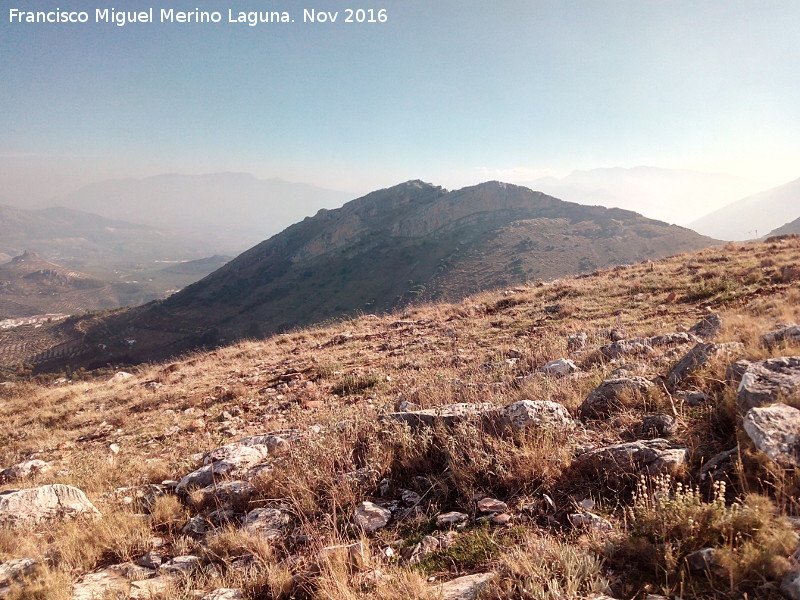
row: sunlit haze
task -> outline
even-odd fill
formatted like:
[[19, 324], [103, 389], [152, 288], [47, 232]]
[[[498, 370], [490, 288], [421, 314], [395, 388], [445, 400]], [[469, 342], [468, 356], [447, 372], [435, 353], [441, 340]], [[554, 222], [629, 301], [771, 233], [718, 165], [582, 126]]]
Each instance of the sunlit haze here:
[[[266, 10], [262, 2], [126, 2], [125, 11], [155, 9], [155, 23], [95, 23], [95, 10], [110, 7], [95, 0], [50, 0], [28, 7], [5, 3], [0, 19], [0, 203], [40, 204], [85, 184], [118, 177], [143, 177], [164, 173], [248, 172], [262, 178], [276, 177], [359, 194], [417, 177], [452, 189], [491, 179], [527, 184], [545, 176], [565, 177], [576, 170], [644, 166], [730, 175], [741, 180], [741, 193], [731, 189], [731, 197], [663, 201], [659, 217], [682, 223], [754, 192], [800, 177], [800, 59], [796, 48], [800, 33], [800, 4], [793, 0], [758, 3], [751, 1], [529, 1], [483, 2], [402, 0], [370, 5], [386, 9], [386, 23], [344, 23], [346, 4], [331, 0], [269, 5], [268, 10], [289, 12], [294, 23], [227, 23], [228, 12]], [[91, 22], [44, 24], [10, 22], [12, 9], [87, 11]], [[220, 11], [222, 23], [161, 23], [159, 9]], [[341, 13], [335, 23], [304, 23], [304, 8]]]

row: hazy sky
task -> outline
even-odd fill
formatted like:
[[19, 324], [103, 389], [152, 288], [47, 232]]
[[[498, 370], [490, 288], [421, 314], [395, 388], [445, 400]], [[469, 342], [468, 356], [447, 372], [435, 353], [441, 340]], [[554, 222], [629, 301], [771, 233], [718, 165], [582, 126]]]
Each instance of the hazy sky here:
[[[222, 24], [9, 24], [9, 8], [90, 12], [115, 5], [94, 0], [46, 0], [17, 5], [9, 0], [0, 11], [0, 199], [17, 200], [68, 191], [79, 184], [112, 177], [231, 170], [312, 183], [359, 193], [418, 177], [451, 188], [491, 179], [526, 182], [538, 176], [598, 167], [647, 165], [736, 174], [771, 186], [800, 177], [800, 2], [790, 1], [692, 0], [569, 1], [401, 0], [362, 3], [339, 0], [118, 2], [128, 10], [153, 8], [157, 21], [160, 9], [221, 11]], [[228, 12], [266, 8], [290, 11], [294, 24], [227, 24]], [[387, 8], [387, 24], [345, 24], [345, 8]], [[340, 12], [335, 24], [303, 24], [303, 8]]]

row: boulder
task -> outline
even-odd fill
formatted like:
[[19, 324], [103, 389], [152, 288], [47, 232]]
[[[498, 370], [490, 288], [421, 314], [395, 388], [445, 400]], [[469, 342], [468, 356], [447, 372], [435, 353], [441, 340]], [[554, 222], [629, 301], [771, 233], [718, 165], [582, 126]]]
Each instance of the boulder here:
[[194, 492], [193, 498], [197, 503], [217, 506], [246, 505], [254, 495], [256, 491], [249, 482], [238, 480], [227, 480], [213, 483]]
[[512, 403], [501, 410], [501, 419], [506, 425], [516, 430], [523, 430], [529, 427], [550, 427], [558, 429], [573, 429], [575, 424], [566, 408], [562, 405], [551, 401], [540, 401], [522, 400]]
[[800, 571], [796, 570], [792, 570], [785, 575], [781, 581], [780, 590], [783, 595], [790, 600], [800, 600]]
[[725, 376], [727, 382], [731, 382], [738, 385], [740, 382], [744, 374], [751, 365], [750, 361], [741, 359], [743, 360], [738, 360], [728, 366]]
[[12, 482], [39, 474], [45, 473], [50, 470], [50, 465], [44, 461], [36, 459], [23, 461], [5, 469], [0, 472], [0, 482]]
[[391, 518], [392, 514], [389, 510], [376, 505], [371, 502], [366, 501], [359, 504], [354, 511], [353, 520], [355, 527], [362, 530], [366, 533], [372, 533], [386, 526]]
[[276, 508], [263, 507], [254, 509], [246, 514], [243, 520], [243, 528], [252, 533], [258, 533], [268, 539], [274, 539], [282, 536], [291, 523], [292, 519], [290, 514], [280, 509]]
[[432, 586], [434, 594], [442, 600], [477, 600], [481, 592], [495, 576], [494, 573], [489, 572], [487, 573], [479, 573], [460, 577], [444, 583]]
[[541, 367], [540, 371], [546, 374], [559, 377], [563, 377], [580, 370], [572, 360], [562, 358], [556, 360], [550, 361]]
[[777, 330], [769, 332], [761, 336], [761, 341], [764, 346], [769, 347], [775, 346], [784, 343], [800, 343], [800, 326], [793, 324]]
[[419, 564], [424, 558], [440, 549], [440, 541], [435, 537], [427, 535], [413, 547], [407, 560], [407, 564], [412, 565]]
[[98, 571], [86, 574], [72, 586], [72, 591], [71, 600], [95, 600], [99, 598], [129, 597], [127, 593], [130, 587], [130, 582], [116, 566], [112, 566]]
[[51, 520], [78, 516], [101, 517], [100, 513], [88, 499], [82, 491], [74, 487], [61, 484], [55, 484], [20, 490], [7, 490], [0, 493], [0, 524], [14, 526], [19, 526], [38, 523]]
[[650, 440], [644, 440], [614, 445], [590, 451], [578, 457], [578, 463], [591, 468], [598, 473], [604, 473], [611, 477], [628, 475], [645, 472], [650, 474], [673, 470], [685, 464], [688, 459], [688, 452], [686, 448], [675, 445], [664, 439], [658, 438]]
[[287, 430], [244, 438], [236, 442], [214, 449], [204, 457], [203, 466], [183, 477], [176, 488], [176, 493], [180, 495], [186, 494], [192, 488], [205, 488], [213, 485], [221, 479], [237, 477], [243, 478], [248, 477], [252, 478], [257, 474], [259, 466], [272, 457], [286, 452], [289, 447], [302, 436], [295, 430]]
[[743, 345], [740, 343], [728, 343], [724, 344], [706, 343], [699, 343], [692, 348], [687, 354], [683, 356], [673, 368], [667, 378], [667, 385], [670, 389], [674, 389], [686, 379], [707, 364], [711, 358], [743, 350]]
[[406, 423], [414, 430], [427, 427], [434, 427], [438, 425], [450, 427], [457, 423], [480, 418], [485, 415], [496, 413], [496, 405], [487, 402], [483, 403], [457, 403], [430, 409], [392, 413], [381, 416], [381, 420], [392, 420]]
[[705, 341], [709, 341], [715, 338], [720, 332], [722, 325], [722, 319], [719, 313], [713, 313], [703, 317], [699, 322], [694, 325], [689, 329], [689, 333], [692, 334]]
[[647, 394], [654, 386], [652, 382], [642, 377], [610, 379], [603, 382], [589, 394], [582, 404], [579, 410], [582, 418], [593, 418], [607, 416], [610, 412], [623, 408], [623, 396], [641, 396]]
[[792, 398], [800, 397], [800, 356], [767, 359], [753, 363], [749, 366], [742, 376], [737, 393], [737, 407], [743, 412], [753, 408]]
[[778, 463], [787, 466], [800, 466], [800, 410], [784, 404], [775, 404], [770, 406], [751, 408], [746, 414], [743, 420], [743, 428], [758, 449], [766, 454], [769, 458]]
[[671, 416], [666, 414], [655, 414], [651, 415], [646, 415], [643, 417], [637, 433], [642, 438], [660, 438], [669, 436], [676, 432], [677, 426], [675, 419]]

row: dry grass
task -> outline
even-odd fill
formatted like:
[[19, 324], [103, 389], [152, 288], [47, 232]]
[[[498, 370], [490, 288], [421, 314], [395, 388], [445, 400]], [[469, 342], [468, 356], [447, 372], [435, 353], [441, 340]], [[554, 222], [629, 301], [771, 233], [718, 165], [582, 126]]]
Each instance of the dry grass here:
[[[188, 356], [169, 364], [139, 365], [128, 380], [110, 382], [108, 374], [52, 386], [53, 377], [33, 381], [18, 377], [13, 388], [0, 387], [0, 466], [38, 457], [52, 465], [50, 472], [2, 488], [62, 482], [80, 487], [106, 516], [102, 520], [71, 522], [22, 531], [0, 528], [0, 561], [28, 555], [44, 565], [29, 579], [24, 598], [69, 598], [69, 585], [84, 572], [142, 556], [154, 536], [163, 538], [167, 557], [194, 551], [219, 570], [217, 579], [198, 575], [169, 592], [176, 598], [188, 598], [192, 589], [211, 589], [222, 584], [243, 588], [251, 598], [428, 598], [425, 576], [446, 561], [448, 575], [492, 569], [504, 575], [488, 593], [495, 598], [556, 598], [589, 593], [606, 585], [628, 596], [657, 589], [686, 598], [739, 598], [732, 590], [775, 580], [785, 568], [786, 544], [781, 513], [796, 513], [800, 479], [797, 472], [777, 467], [752, 450], [737, 428], [734, 385], [725, 381], [726, 359], [715, 360], [687, 382], [711, 395], [711, 401], [692, 408], [661, 388], [646, 397], [630, 397], [605, 421], [592, 421], [568, 435], [545, 430], [510, 435], [481, 420], [419, 433], [377, 418], [408, 400], [426, 409], [456, 402], [491, 402], [499, 407], [521, 399], [559, 401], [574, 415], [587, 394], [624, 362], [647, 362], [650, 376], [665, 376], [681, 355], [613, 361], [589, 360], [591, 349], [610, 342], [609, 330], [623, 328], [627, 337], [650, 336], [688, 328], [711, 308], [724, 316], [721, 341], [740, 341], [749, 360], [800, 353], [798, 346], [764, 348], [758, 337], [779, 323], [800, 320], [800, 287], [791, 266], [800, 259], [799, 239], [762, 245], [735, 245], [526, 288], [509, 295], [489, 291], [458, 303], [414, 307], [401, 314], [353, 319]], [[258, 491], [250, 507], [286, 505], [293, 518], [292, 543], [266, 540], [235, 527], [222, 528], [202, 543], [181, 532], [188, 519], [203, 508], [166, 493], [145, 505], [129, 487], [177, 479], [199, 466], [203, 452], [246, 436], [292, 427], [308, 434], [304, 442], [275, 462], [271, 471], [253, 482]], [[570, 465], [580, 449], [632, 440], [643, 413], [670, 413], [680, 425], [670, 439], [690, 449], [690, 472], [721, 450], [742, 447], [723, 507], [713, 497], [686, 495], [679, 511], [634, 503], [627, 522], [624, 491], [603, 489], [601, 478], [571, 479]], [[470, 528], [460, 535], [480, 552], [445, 551], [424, 570], [410, 569], [382, 553], [385, 547], [435, 533], [432, 521], [438, 512], [460, 509], [475, 517], [475, 496], [492, 496], [507, 501], [518, 518], [525, 503], [539, 503], [545, 493], [556, 501], [556, 510], [518, 519], [512, 530]], [[322, 546], [361, 539], [348, 523], [355, 503], [376, 497], [382, 479], [390, 479], [392, 490], [411, 489], [423, 498], [414, 510], [371, 538], [370, 564], [363, 571], [334, 560], [311, 569]], [[575, 503], [587, 498], [614, 498], [603, 507], [618, 525], [613, 545], [569, 531], [565, 518]], [[720, 548], [720, 574], [709, 580], [687, 572], [680, 560], [701, 541]], [[547, 361], [571, 356], [584, 368], [584, 377], [559, 379], [535, 373]], [[581, 330], [588, 335], [587, 352], [570, 355], [566, 337]], [[252, 555], [258, 568], [235, 569], [235, 560]], [[690, 517], [702, 524], [703, 535], [683, 531]], [[645, 578], [623, 562], [634, 556]], [[734, 497], [741, 503], [738, 515], [729, 513]]]

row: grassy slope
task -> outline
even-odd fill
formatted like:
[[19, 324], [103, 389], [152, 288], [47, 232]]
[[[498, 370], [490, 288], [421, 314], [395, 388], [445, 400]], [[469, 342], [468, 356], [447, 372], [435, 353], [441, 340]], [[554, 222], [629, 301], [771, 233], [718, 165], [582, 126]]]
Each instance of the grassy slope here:
[[[426, 305], [386, 317], [365, 317], [196, 354], [171, 366], [156, 364], [139, 367], [132, 379], [115, 384], [102, 377], [56, 387], [23, 382], [5, 392], [0, 417], [0, 466], [33, 456], [52, 462], [55, 470], [24, 485], [58, 482], [79, 485], [109, 518], [97, 523], [59, 526], [37, 536], [0, 529], [0, 560], [18, 556], [52, 557], [29, 586], [43, 598], [66, 598], [69, 582], [92, 568], [140, 556], [154, 533], [166, 539], [170, 555], [196, 550], [220, 566], [226, 584], [242, 586], [255, 598], [279, 598], [281, 588], [319, 598], [426, 598], [424, 579], [494, 568], [505, 576], [488, 592], [491, 598], [548, 598], [581, 596], [605, 577], [623, 599], [648, 591], [700, 598], [776, 597], [774, 582], [786, 568], [786, 543], [777, 532], [787, 530], [770, 507], [795, 515], [800, 472], [774, 469], [737, 433], [732, 386], [723, 384], [725, 363], [714, 364], [695, 381], [715, 398], [708, 407], [692, 408], [662, 394], [567, 438], [536, 433], [516, 439], [475, 435], [475, 431], [438, 432], [434, 447], [377, 424], [376, 416], [409, 399], [427, 408], [456, 401], [487, 401], [502, 405], [523, 398], [558, 401], [572, 411], [615, 366], [583, 358], [587, 377], [566, 381], [537, 376], [520, 385], [513, 379], [567, 354], [566, 337], [584, 330], [592, 348], [607, 342], [609, 328], [624, 327], [628, 336], [665, 334], [693, 324], [710, 306], [722, 314], [725, 324], [719, 340], [743, 342], [747, 359], [800, 353], [800, 348], [763, 349], [757, 338], [780, 322], [800, 320], [800, 239], [775, 243], [735, 245], [515, 290], [511, 296], [490, 291], [455, 304]], [[324, 428], [317, 441], [290, 454], [261, 485], [256, 506], [279, 500], [291, 506], [299, 532], [311, 536], [309, 546], [270, 544], [232, 530], [204, 549], [179, 529], [195, 510], [163, 500], [149, 520], [134, 516], [141, 508], [122, 503], [114, 488], [179, 477], [198, 466], [197, 454], [252, 433], [319, 424]], [[569, 467], [577, 447], [629, 440], [643, 411], [673, 413], [681, 426], [672, 439], [689, 447], [692, 472], [708, 457], [741, 443], [742, 474], [730, 492], [748, 505], [753, 522], [735, 524], [750, 544], [750, 531], [763, 531], [749, 547], [715, 538], [728, 509], [689, 499], [678, 512], [631, 503], [628, 487], [612, 488]], [[471, 510], [475, 491], [507, 500], [515, 513], [548, 492], [562, 512], [588, 496], [598, 500], [598, 511], [614, 523], [615, 533], [598, 536], [570, 531], [561, 520], [518, 520], [512, 528], [469, 527], [455, 547], [411, 570], [379, 557], [378, 549], [397, 539], [409, 544], [429, 530], [428, 519], [443, 510]], [[296, 554], [294, 572], [303, 572], [318, 547], [350, 538], [342, 520], [357, 501], [372, 496], [377, 480], [386, 475], [403, 486], [412, 486], [418, 473], [431, 481], [421, 516], [375, 534], [369, 564], [391, 574], [390, 582], [350, 574], [340, 564], [325, 565], [318, 579], [293, 579], [279, 561]], [[690, 575], [681, 565], [683, 553], [713, 538], [729, 554], [723, 576]], [[243, 575], [228, 568], [233, 558], [252, 552], [263, 568]], [[367, 465], [377, 472], [365, 485], [342, 479], [342, 474]], [[188, 589], [218, 586], [200, 576], [167, 597], [188, 598]], [[704, 524], [695, 538], [672, 533], [690, 517]], [[649, 365], [649, 375], [665, 375], [678, 357], [668, 356]], [[514, 349], [522, 357], [514, 366], [504, 362]], [[116, 456], [108, 451], [113, 442], [122, 448]]]

